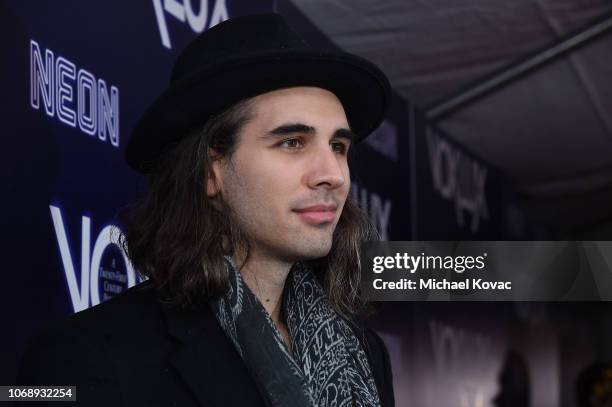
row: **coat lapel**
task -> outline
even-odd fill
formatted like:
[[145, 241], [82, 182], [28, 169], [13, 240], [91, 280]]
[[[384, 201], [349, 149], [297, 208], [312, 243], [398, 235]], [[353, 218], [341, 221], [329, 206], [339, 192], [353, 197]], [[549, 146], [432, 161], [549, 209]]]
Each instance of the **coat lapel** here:
[[225, 406], [264, 405], [255, 384], [241, 358], [218, 324], [209, 307], [204, 306], [195, 311], [182, 311], [164, 306], [163, 308], [167, 323], [168, 334], [178, 342], [178, 348], [168, 356], [168, 361], [176, 370], [201, 406]]
[[[177, 372], [200, 406], [228, 406], [266, 406], [255, 383], [237, 351], [221, 328], [209, 307], [205, 306], [195, 311], [181, 311], [166, 306], [162, 306], [167, 325], [168, 334], [178, 345], [168, 354], [167, 361]], [[371, 345], [375, 345], [377, 341], [370, 339], [364, 330], [350, 324], [359, 339], [370, 361], [379, 394], [386, 390], [380, 383], [390, 378], [383, 378], [381, 368], [376, 362], [381, 358], [378, 352], [372, 352]]]

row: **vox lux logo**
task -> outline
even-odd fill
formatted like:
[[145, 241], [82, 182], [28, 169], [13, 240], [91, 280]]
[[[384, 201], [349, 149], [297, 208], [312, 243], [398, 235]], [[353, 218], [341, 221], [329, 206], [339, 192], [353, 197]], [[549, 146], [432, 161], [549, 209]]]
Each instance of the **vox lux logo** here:
[[81, 240], [80, 285], [77, 279], [77, 270], [73, 255], [77, 253], [71, 253], [69, 241], [74, 242], [74, 237], [69, 240], [60, 207], [50, 205], [51, 216], [72, 303], [74, 311], [77, 312], [100, 303], [100, 289], [102, 289], [104, 300], [141, 281], [137, 278], [133, 268], [123, 250], [114, 251], [120, 253], [124, 263], [117, 268], [116, 259], [112, 258], [110, 262], [106, 261], [111, 247], [117, 244], [112, 241], [113, 229], [119, 229], [111, 225], [105, 227], [97, 234], [92, 252], [91, 247], [91, 218], [87, 216], [81, 216]]
[[212, 11], [209, 7], [209, 1], [205, 0], [196, 1], [196, 7], [193, 6], [194, 0], [153, 0], [153, 4], [162, 43], [166, 48], [171, 49], [172, 47], [166, 17], [166, 13], [183, 23], [187, 23], [194, 32], [199, 33], [229, 18], [225, 0], [214, 0]]
[[427, 130], [427, 142], [430, 166], [434, 188], [443, 198], [454, 202], [457, 222], [462, 227], [465, 223], [464, 212], [471, 214], [470, 230], [474, 233], [478, 231], [481, 219], [488, 219], [488, 209], [485, 191], [487, 176], [487, 168], [455, 147], [437, 134], [430, 126]]

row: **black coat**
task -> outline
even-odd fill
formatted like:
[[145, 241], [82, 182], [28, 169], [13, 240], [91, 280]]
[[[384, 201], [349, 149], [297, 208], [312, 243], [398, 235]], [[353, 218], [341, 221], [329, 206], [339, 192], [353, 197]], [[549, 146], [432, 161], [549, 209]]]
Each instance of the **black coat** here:
[[[130, 406], [265, 406], [256, 386], [239, 355], [221, 328], [209, 307], [204, 307], [196, 312], [179, 312], [160, 303], [146, 282], [104, 303], [76, 314], [46, 329], [29, 344], [20, 367], [17, 380], [17, 385], [77, 385], [77, 405], [113, 407]], [[382, 341], [373, 331], [366, 329], [357, 333], [370, 361], [382, 406], [394, 406], [392, 378], [388, 353]]]

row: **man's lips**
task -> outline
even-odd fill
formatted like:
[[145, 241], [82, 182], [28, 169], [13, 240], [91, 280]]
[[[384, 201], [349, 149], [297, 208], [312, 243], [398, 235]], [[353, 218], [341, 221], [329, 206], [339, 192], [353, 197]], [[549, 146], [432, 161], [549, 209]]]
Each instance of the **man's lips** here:
[[336, 205], [329, 205], [319, 204], [294, 210], [303, 221], [309, 224], [313, 224], [317, 225], [325, 223], [329, 223], [333, 222], [335, 218], [335, 214], [337, 207]]

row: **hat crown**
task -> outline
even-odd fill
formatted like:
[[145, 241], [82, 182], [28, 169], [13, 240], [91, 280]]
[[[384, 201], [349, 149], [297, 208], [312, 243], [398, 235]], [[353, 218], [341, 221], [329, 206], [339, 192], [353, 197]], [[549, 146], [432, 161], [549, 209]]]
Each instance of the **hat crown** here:
[[256, 52], [260, 53], [268, 51], [272, 52], [281, 49], [311, 49], [308, 45], [296, 32], [291, 29], [281, 15], [274, 13], [269, 13], [233, 18], [222, 22], [204, 32], [184, 49], [179, 56], [171, 74], [171, 84], [179, 81], [208, 65], [217, 64], [221, 60], [240, 57]]
[[384, 73], [372, 63], [352, 54], [309, 46], [285, 21], [280, 15], [270, 13], [230, 19], [211, 28], [194, 39], [180, 54], [172, 72], [170, 85], [145, 112], [134, 128], [126, 149], [126, 158], [131, 168], [144, 173], [153, 173], [161, 168], [162, 158], [181, 140], [193, 134], [192, 130], [206, 122], [210, 118], [238, 102], [273, 90], [298, 86], [313, 86], [328, 90], [336, 95], [343, 105], [351, 129], [361, 139], [365, 137], [382, 122], [390, 97], [390, 86]]

